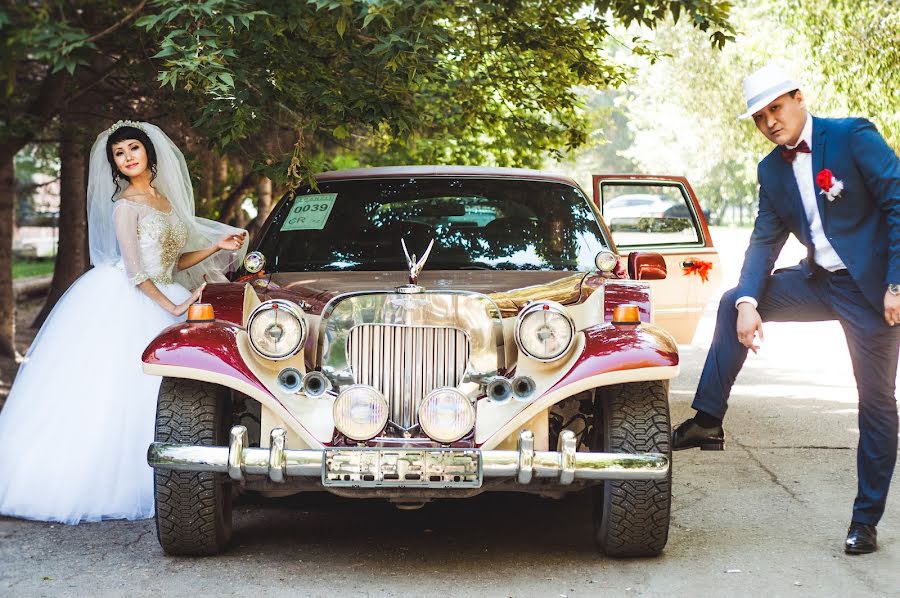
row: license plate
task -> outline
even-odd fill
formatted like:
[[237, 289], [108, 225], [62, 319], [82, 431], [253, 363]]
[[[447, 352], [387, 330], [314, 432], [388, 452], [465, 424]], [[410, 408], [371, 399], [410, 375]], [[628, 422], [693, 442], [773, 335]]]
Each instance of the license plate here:
[[363, 487], [467, 488], [479, 488], [482, 483], [482, 473], [480, 451], [473, 449], [408, 449], [386, 448], [342, 448], [326, 450], [322, 481], [324, 486]]

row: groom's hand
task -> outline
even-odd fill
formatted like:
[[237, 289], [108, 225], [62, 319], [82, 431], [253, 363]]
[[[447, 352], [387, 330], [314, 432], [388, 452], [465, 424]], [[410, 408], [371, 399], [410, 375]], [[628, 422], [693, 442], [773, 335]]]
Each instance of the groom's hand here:
[[892, 326], [900, 324], [900, 295], [895, 295], [889, 292], [885, 292], [884, 303], [885, 306], [884, 317], [887, 323]]
[[736, 331], [739, 342], [750, 350], [756, 353], [760, 346], [755, 343], [755, 336], [758, 332], [760, 340], [764, 340], [764, 336], [762, 326], [762, 320], [756, 308], [750, 302], [742, 302], [737, 306], [738, 314]]

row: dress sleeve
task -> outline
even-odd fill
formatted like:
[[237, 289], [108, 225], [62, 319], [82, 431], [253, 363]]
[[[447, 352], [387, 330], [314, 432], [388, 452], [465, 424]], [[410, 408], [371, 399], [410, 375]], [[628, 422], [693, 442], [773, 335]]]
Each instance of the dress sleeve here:
[[126, 273], [130, 283], [137, 285], [150, 278], [144, 271], [141, 263], [138, 236], [138, 213], [137, 209], [119, 200], [115, 206], [113, 214], [117, 239]]

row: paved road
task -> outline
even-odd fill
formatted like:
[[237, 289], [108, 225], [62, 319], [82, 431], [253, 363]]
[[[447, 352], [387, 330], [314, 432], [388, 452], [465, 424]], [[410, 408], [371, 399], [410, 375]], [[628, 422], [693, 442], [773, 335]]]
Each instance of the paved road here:
[[[152, 522], [110, 522], [70, 527], [0, 518], [0, 595], [145, 596], [191, 595], [352, 596], [726, 596], [900, 596], [900, 502], [896, 489], [880, 528], [881, 551], [870, 556], [848, 558], [840, 549], [855, 491], [856, 395], [849, 360], [839, 327], [831, 323], [769, 325], [762, 355], [751, 357], [736, 386], [727, 424], [731, 444], [724, 453], [676, 453], [672, 526], [668, 547], [660, 559], [610, 560], [594, 552], [589, 535], [589, 500], [581, 494], [559, 502], [514, 495], [489, 496], [467, 501], [435, 503], [408, 513], [381, 503], [341, 501], [324, 495], [240, 504], [235, 515], [235, 546], [227, 555], [206, 559], [177, 559], [164, 556], [157, 545]], [[713, 325], [708, 312], [692, 345], [682, 346], [683, 373], [672, 385], [673, 420], [678, 422], [690, 413], [689, 404]], [[743, 237], [722, 238], [721, 247], [729, 262], [738, 261]], [[726, 269], [727, 282], [735, 273]]]

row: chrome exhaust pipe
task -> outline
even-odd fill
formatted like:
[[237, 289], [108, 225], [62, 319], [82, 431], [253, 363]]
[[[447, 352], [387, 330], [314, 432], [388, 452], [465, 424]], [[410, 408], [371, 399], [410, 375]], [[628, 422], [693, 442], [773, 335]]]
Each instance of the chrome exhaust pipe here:
[[507, 378], [500, 376], [496, 376], [487, 381], [485, 388], [485, 394], [490, 400], [499, 403], [504, 403], [512, 397], [513, 393], [513, 388], [510, 382]]
[[312, 371], [303, 376], [302, 381], [302, 387], [303, 391], [307, 396], [314, 397], [321, 397], [330, 389], [330, 382], [326, 376], [320, 372], [316, 371]]
[[517, 399], [522, 400], [527, 400], [533, 397], [536, 390], [536, 384], [532, 377], [526, 376], [518, 376], [513, 379], [511, 384], [513, 396]]
[[292, 367], [287, 367], [280, 371], [277, 377], [277, 381], [280, 387], [287, 393], [297, 393], [302, 387], [303, 374], [296, 368]]

